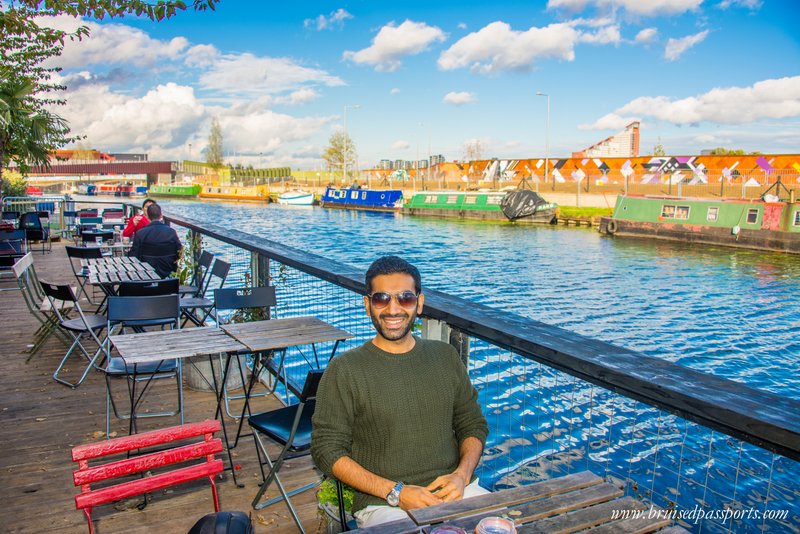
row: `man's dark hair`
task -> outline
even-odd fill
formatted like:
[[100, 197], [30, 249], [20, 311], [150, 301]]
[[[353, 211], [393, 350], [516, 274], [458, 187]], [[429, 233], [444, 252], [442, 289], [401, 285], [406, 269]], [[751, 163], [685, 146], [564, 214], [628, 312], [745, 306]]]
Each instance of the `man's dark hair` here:
[[142, 207], [144, 210], [148, 203], [156, 203], [156, 201], [152, 199], [148, 198], [146, 198], [143, 202]]
[[365, 284], [367, 292], [371, 293], [372, 289], [371, 285], [372, 281], [376, 276], [400, 273], [409, 275], [414, 279], [415, 291], [418, 295], [421, 291], [421, 277], [417, 268], [405, 260], [396, 256], [384, 256], [374, 261], [367, 270], [365, 278]]
[[147, 216], [150, 221], [159, 220], [162, 216], [162, 211], [160, 206], [156, 203], [151, 203], [146, 209]]

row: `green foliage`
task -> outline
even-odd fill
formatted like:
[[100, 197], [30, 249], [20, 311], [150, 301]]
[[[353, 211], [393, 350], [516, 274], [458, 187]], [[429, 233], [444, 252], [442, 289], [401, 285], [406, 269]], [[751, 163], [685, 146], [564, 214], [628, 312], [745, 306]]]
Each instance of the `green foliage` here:
[[3, 196], [14, 197], [26, 196], [26, 192], [27, 182], [21, 173], [7, 170], [2, 174], [2, 184], [1, 188]]
[[202, 234], [195, 232], [190, 232], [189, 237], [183, 245], [178, 258], [177, 271], [170, 274], [171, 277], [178, 278], [180, 285], [191, 285], [192, 281], [191, 278], [197, 270], [199, 265], [198, 260], [202, 246]]
[[666, 156], [666, 152], [662, 143], [659, 142], [659, 143], [654, 146], [652, 154], [654, 156]]
[[[321, 483], [317, 492], [317, 499], [319, 504], [322, 505], [328, 504], [334, 509], [338, 509], [339, 503], [335, 481], [329, 478], [325, 478]], [[343, 494], [345, 511], [352, 512], [354, 494], [354, 490], [350, 487], [346, 485], [343, 485]]]
[[322, 155], [322, 159], [326, 162], [327, 169], [335, 171], [337, 170], [342, 171], [346, 156], [346, 162], [348, 167], [352, 166], [356, 159], [356, 147], [348, 135], [343, 132], [334, 132], [329, 139], [329, 143]]
[[613, 208], [584, 207], [558, 206], [558, 217], [569, 219], [591, 219], [606, 216], [611, 216], [613, 212]]
[[722, 147], [717, 147], [708, 152], [711, 155], [745, 155], [749, 154], [752, 155], [760, 155], [762, 152], [752, 152], [748, 153], [741, 149], [729, 149]]
[[[268, 308], [242, 308], [235, 310], [230, 319], [230, 323], [241, 323], [265, 320], [269, 319]], [[245, 272], [243, 287], [246, 288], [253, 288], [252, 279], [250, 272]]]
[[206, 158], [206, 163], [213, 168], [219, 168], [223, 166], [223, 139], [221, 127], [217, 118], [216, 117], [212, 119], [211, 129], [208, 140], [208, 144], [204, 151]]

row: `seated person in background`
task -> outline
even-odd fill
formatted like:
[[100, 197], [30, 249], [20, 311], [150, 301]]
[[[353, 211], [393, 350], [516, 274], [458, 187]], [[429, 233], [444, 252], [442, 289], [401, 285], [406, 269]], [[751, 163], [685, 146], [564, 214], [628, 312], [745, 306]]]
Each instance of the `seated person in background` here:
[[135, 234], [135, 233], [148, 225], [150, 221], [146, 215], [147, 207], [150, 205], [155, 203], [155, 201], [151, 199], [147, 199], [143, 201], [142, 212], [138, 213], [129, 219], [127, 224], [122, 233], [122, 237], [132, 238]]
[[135, 233], [129, 256], [137, 258], [150, 264], [161, 278], [166, 278], [173, 272], [177, 271], [177, 260], [182, 246], [176, 231], [163, 222], [161, 207], [153, 201], [147, 208], [147, 217], [151, 223]]
[[389, 256], [375, 260], [366, 273], [365, 308], [377, 332], [372, 340], [331, 360], [320, 382], [313, 419], [311, 451], [316, 464], [324, 473], [334, 476], [355, 490], [353, 512], [360, 528], [409, 517], [404, 511], [487, 493], [472, 475], [480, 459], [488, 432], [487, 422], [477, 401], [477, 393], [455, 348], [444, 342], [414, 338], [410, 331], [423, 306], [420, 274], [416, 268], [401, 258]]

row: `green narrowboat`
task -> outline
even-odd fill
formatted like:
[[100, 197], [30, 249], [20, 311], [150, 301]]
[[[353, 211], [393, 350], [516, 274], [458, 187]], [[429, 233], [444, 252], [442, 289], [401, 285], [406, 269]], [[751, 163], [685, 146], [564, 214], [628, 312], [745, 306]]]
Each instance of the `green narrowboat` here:
[[197, 198], [201, 190], [201, 186], [198, 184], [157, 184], [149, 187], [149, 196], [156, 197], [196, 198]]
[[800, 204], [791, 201], [739, 200], [720, 200], [701, 198], [693, 198], [622, 195], [617, 198], [613, 215], [602, 219], [599, 229], [601, 233], [619, 236], [632, 236], [729, 246], [752, 249], [800, 253]]
[[532, 191], [524, 190], [506, 192], [421, 192], [414, 195], [402, 210], [403, 214], [449, 218], [455, 218], [479, 220], [512, 221], [522, 223], [550, 224], [555, 221], [557, 205], [547, 202]]

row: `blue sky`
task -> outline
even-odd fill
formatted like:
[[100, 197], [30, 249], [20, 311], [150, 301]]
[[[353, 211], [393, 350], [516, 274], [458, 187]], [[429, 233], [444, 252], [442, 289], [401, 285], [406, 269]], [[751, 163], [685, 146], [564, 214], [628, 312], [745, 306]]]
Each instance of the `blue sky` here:
[[[547, 100], [536, 92], [550, 94], [550, 156], [566, 156], [618, 131], [630, 120], [642, 120], [641, 153], [648, 154], [659, 141], [670, 154], [697, 154], [703, 149], [719, 146], [771, 153], [800, 153], [800, 2], [793, 0], [604, 0], [385, 2], [253, 2], [222, 0], [214, 12], [180, 14], [159, 24], [133, 17], [100, 22], [86, 21], [92, 37], [67, 47], [59, 61], [69, 104], [58, 111], [69, 120], [74, 132], [88, 136], [82, 144], [108, 152], [149, 152], [152, 159], [201, 158], [213, 116], [220, 120], [228, 162], [316, 170], [330, 134], [341, 128], [346, 105], [348, 132], [357, 146], [360, 168], [369, 168], [381, 159], [415, 159], [441, 153], [449, 160], [464, 158], [466, 144], [479, 139], [483, 157], [514, 158], [541, 157], [545, 151]], [[68, 29], [79, 21], [62, 17], [51, 23]]]

